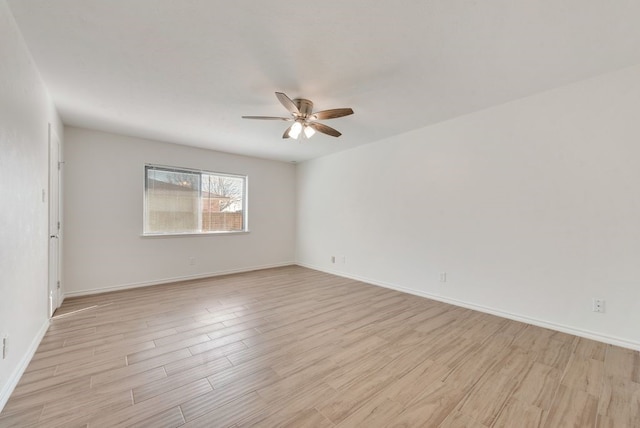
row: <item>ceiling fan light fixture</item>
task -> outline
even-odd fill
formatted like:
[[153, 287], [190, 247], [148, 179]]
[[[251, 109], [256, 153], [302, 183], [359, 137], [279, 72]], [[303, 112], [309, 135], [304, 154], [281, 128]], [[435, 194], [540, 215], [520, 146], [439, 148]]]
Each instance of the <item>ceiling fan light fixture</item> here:
[[291, 127], [289, 133], [290, 138], [298, 139], [302, 130], [303, 126], [302, 125], [299, 121], [296, 121]]
[[310, 126], [308, 126], [308, 125], [304, 127], [304, 133], [306, 138], [310, 138], [314, 135], [316, 131]]

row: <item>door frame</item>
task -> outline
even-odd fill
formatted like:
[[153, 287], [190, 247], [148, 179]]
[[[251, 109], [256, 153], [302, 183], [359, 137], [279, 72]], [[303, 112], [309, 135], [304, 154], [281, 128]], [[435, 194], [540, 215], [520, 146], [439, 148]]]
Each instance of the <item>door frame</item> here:
[[61, 145], [59, 137], [50, 123], [48, 125], [48, 139], [49, 157], [48, 172], [49, 176], [48, 201], [48, 223], [47, 227], [48, 247], [48, 276], [47, 299], [48, 316], [52, 317], [54, 312], [61, 304], [61, 259], [60, 255], [61, 251], [61, 168], [62, 163], [60, 159]]

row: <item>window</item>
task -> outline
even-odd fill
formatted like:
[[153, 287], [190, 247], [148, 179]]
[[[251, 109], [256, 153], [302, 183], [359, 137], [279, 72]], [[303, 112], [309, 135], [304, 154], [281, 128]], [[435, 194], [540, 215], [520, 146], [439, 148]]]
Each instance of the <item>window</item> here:
[[192, 234], [247, 231], [246, 200], [247, 177], [238, 175], [152, 165], [145, 165], [144, 212], [144, 235], [179, 234]]

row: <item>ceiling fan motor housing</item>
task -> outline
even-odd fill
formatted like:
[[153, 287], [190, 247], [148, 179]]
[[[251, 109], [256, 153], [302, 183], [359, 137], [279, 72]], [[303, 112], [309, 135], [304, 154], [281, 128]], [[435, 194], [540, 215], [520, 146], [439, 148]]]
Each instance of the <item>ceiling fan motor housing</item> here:
[[313, 109], [313, 102], [307, 99], [303, 99], [297, 98], [292, 100], [300, 112], [301, 116], [304, 118], [311, 116]]

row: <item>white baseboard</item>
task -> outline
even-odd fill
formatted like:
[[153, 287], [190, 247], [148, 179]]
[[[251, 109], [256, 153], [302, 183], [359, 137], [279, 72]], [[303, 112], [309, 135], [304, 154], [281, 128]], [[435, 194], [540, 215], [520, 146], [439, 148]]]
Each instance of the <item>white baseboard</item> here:
[[48, 318], [38, 332], [18, 365], [10, 376], [0, 392], [0, 413], [9, 399], [13, 391], [17, 385], [22, 375], [26, 369], [48, 329], [50, 322]]
[[640, 342], [631, 341], [613, 336], [605, 335], [590, 331], [533, 318], [512, 313], [455, 299], [448, 298], [401, 286], [355, 275], [347, 274], [343, 272], [335, 271], [304, 263], [296, 263], [300, 266], [351, 279], [382, 287], [391, 289], [457, 306], [466, 308], [533, 325], [601, 342], [634, 350], [640, 351]]
[[94, 289], [66, 292], [64, 295], [65, 298], [91, 295], [137, 288], [176, 282], [200, 279], [225, 275], [248, 272], [265, 269], [281, 267], [295, 265], [295, 262], [285, 262], [281, 263], [249, 267], [237, 269], [184, 276], [147, 281], [135, 283], [124, 284]]

